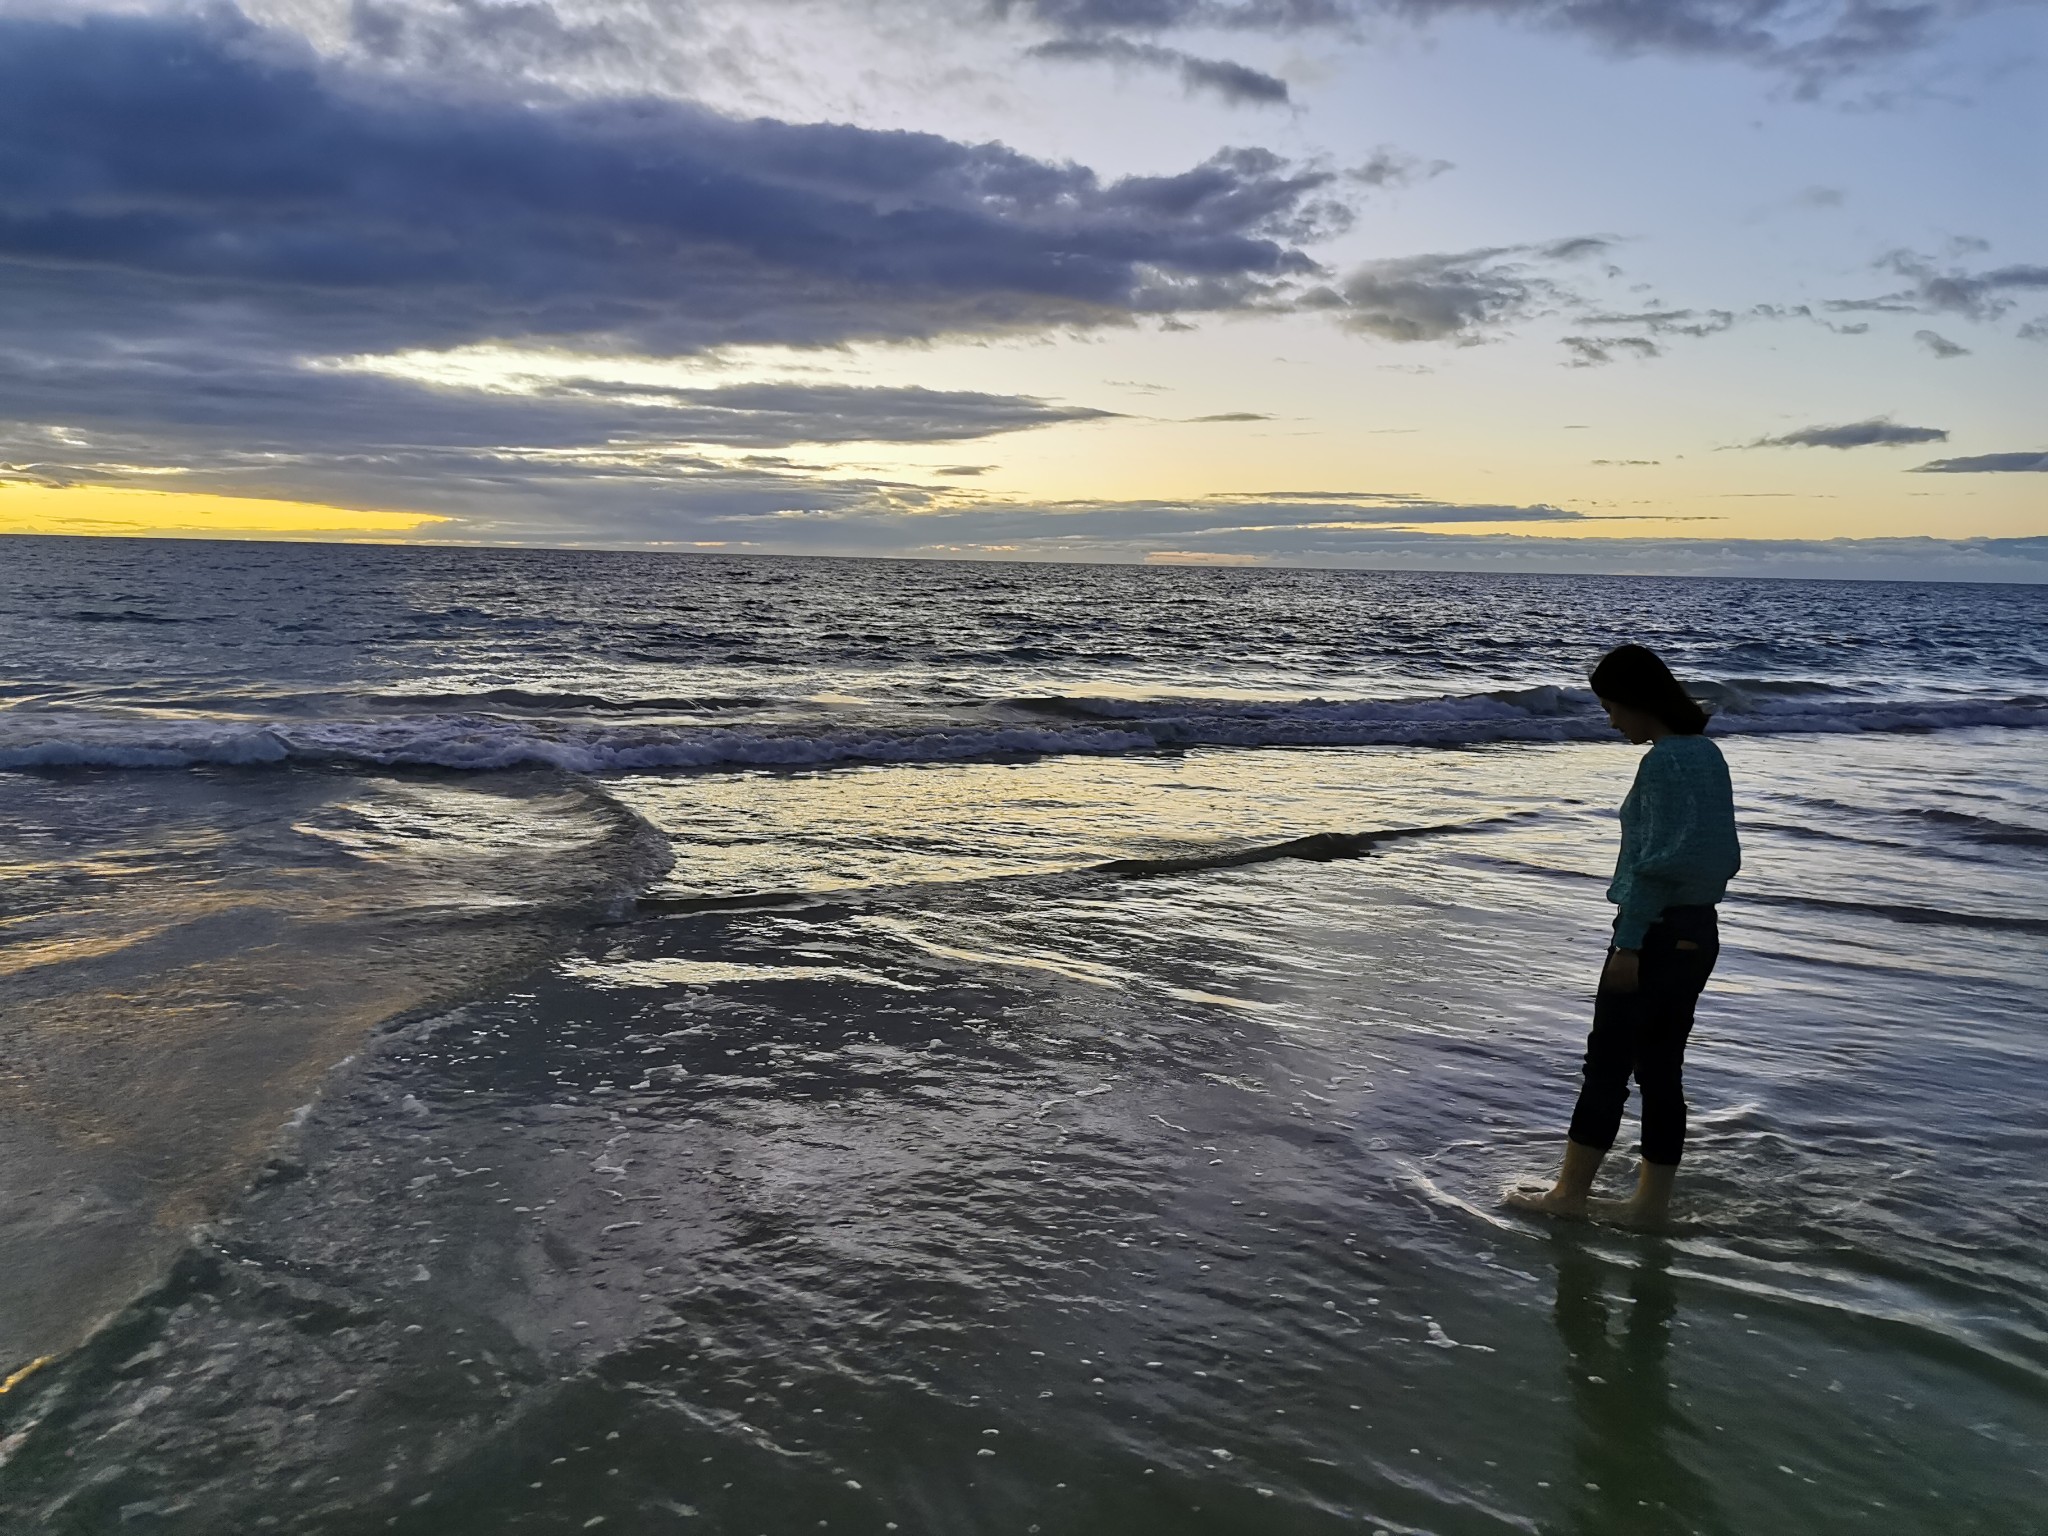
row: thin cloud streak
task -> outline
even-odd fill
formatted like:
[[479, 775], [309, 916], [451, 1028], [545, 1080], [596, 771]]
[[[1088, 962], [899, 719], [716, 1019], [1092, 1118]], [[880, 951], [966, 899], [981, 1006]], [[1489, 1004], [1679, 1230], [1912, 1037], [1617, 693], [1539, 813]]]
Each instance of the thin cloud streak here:
[[1946, 429], [1898, 424], [1883, 416], [1852, 423], [1809, 427], [1779, 435], [1760, 438], [1745, 446], [1752, 448], [1787, 447], [1827, 448], [1841, 450], [1869, 447], [1892, 447], [1946, 441], [1950, 435]]
[[1484, 15], [1584, 37], [1605, 49], [1624, 56], [1650, 53], [1739, 62], [1793, 77], [1809, 95], [1834, 82], [1923, 50], [1984, 6], [1971, 0], [1927, 0], [1906, 4], [1869, 0], [994, 0], [997, 15], [1025, 15], [1063, 36], [1085, 38], [1132, 35], [1152, 38], [1178, 30], [1238, 31], [1282, 35], [1354, 32], [1370, 20], [1393, 19], [1421, 25], [1468, 15]]
[[2034, 451], [2030, 450], [1939, 459], [1916, 467], [1916, 473], [2048, 473], [2048, 451]]
[[1160, 69], [1176, 73], [1188, 90], [1210, 90], [1232, 105], [1287, 105], [1291, 96], [1286, 81], [1236, 62], [1199, 57], [1177, 49], [1115, 37], [1060, 38], [1028, 49], [1028, 56], [1045, 60], [1072, 62], [1101, 62], [1120, 66]]

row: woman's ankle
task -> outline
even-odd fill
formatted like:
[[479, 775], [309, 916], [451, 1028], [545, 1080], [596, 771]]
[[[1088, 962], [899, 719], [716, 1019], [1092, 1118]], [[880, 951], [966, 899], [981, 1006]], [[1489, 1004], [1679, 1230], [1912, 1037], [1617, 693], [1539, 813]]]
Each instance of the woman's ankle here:
[[1554, 1193], [1567, 1198], [1582, 1199], [1589, 1194], [1595, 1178], [1608, 1149], [1591, 1146], [1568, 1138]]
[[1646, 1158], [1639, 1163], [1638, 1177], [1632, 1203], [1645, 1209], [1661, 1210], [1668, 1206], [1679, 1165], [1675, 1163], [1655, 1163]]

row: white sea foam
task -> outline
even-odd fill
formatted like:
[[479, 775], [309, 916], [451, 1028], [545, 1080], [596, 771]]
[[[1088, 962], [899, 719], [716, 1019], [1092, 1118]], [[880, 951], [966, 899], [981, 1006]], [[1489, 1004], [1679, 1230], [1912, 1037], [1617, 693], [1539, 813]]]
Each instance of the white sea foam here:
[[[1519, 691], [1393, 699], [1046, 698], [1019, 700], [939, 724], [864, 721], [827, 713], [806, 721], [717, 726], [465, 713], [280, 721], [144, 718], [21, 710], [0, 713], [0, 769], [94, 765], [139, 768], [315, 762], [487, 771], [536, 766], [590, 774], [676, 769], [956, 761], [1005, 756], [1106, 755], [1188, 746], [1466, 745], [1597, 740], [1612, 734], [1590, 693], [1539, 686]], [[1816, 685], [1747, 683], [1717, 686], [1716, 734], [1922, 732], [1981, 727], [2048, 727], [2048, 700], [2038, 697], [1921, 699], [1853, 694]]]

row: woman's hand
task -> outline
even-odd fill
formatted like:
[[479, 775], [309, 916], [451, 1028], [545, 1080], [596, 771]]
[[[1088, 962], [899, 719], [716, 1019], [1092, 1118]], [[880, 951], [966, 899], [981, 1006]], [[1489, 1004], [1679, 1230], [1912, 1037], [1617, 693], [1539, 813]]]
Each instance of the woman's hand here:
[[1610, 950], [1601, 980], [1601, 989], [1612, 993], [1629, 994], [1639, 989], [1640, 955], [1638, 950], [1614, 948]]

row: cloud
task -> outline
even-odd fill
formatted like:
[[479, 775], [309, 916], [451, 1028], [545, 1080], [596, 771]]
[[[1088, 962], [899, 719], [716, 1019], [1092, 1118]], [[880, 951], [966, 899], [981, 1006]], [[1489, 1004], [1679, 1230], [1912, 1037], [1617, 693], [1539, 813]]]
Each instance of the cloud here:
[[[1784, 577], [2048, 583], [2048, 537], [1958, 539], [1896, 538], [1788, 540], [1656, 537], [1580, 537], [1561, 531], [1534, 536], [1500, 533], [1446, 533], [1425, 526], [1288, 531], [1277, 537], [1249, 531], [1200, 536], [1175, 544], [1169, 526], [1068, 528], [1060, 515], [982, 526], [967, 518], [926, 519], [915, 515], [901, 518], [895, 533], [894, 553], [1054, 560], [1161, 559], [1206, 563], [1460, 572]], [[879, 546], [856, 542], [842, 547], [846, 553], [879, 552]], [[813, 530], [818, 545], [830, 544], [831, 533]]]
[[[1932, 258], [1904, 250], [1888, 253], [1876, 265], [1910, 281], [1905, 287], [1869, 299], [1828, 301], [1824, 307], [1834, 312], [1945, 313], [1980, 322], [1997, 321], [2018, 305], [2020, 294], [2048, 289], [2048, 266], [2017, 263], [1975, 272], [1956, 266], [1942, 267]], [[1967, 242], [1968, 248], [1982, 248], [1982, 242]]]
[[1623, 57], [1648, 53], [1735, 61], [1792, 76], [1808, 91], [1925, 49], [1982, 6], [1975, 0], [994, 0], [997, 14], [1026, 16], [1062, 36], [1093, 37], [1128, 34], [1155, 38], [1178, 29], [1233, 30], [1286, 34], [1354, 31], [1365, 22], [1392, 18], [1421, 25], [1477, 14], [1581, 36]]
[[1050, 60], [1080, 62], [1106, 62], [1120, 65], [1163, 69], [1177, 72], [1187, 90], [1204, 89], [1214, 92], [1233, 105], [1284, 105], [1291, 99], [1286, 81], [1233, 61], [1204, 58], [1156, 44], [1133, 42], [1123, 37], [1063, 37], [1030, 48], [1030, 56]]
[[1949, 359], [1970, 354], [1971, 349], [1954, 342], [1930, 329], [1921, 329], [1914, 332], [1914, 340], [1919, 343], [1937, 359]]
[[[557, 382], [522, 397], [546, 404], [593, 408], [587, 435], [616, 443], [623, 431], [671, 441], [738, 446], [768, 447], [855, 442], [930, 443], [965, 440], [1053, 424], [1109, 419], [1114, 413], [1092, 408], [1054, 405], [1036, 398], [961, 391], [813, 383], [764, 382], [705, 388], [676, 388], [573, 379]], [[516, 414], [491, 412], [491, 425], [501, 433]], [[610, 407], [625, 407], [624, 420], [607, 418]], [[473, 397], [457, 406], [475, 410]]]
[[1941, 459], [1917, 466], [1915, 473], [2048, 473], [2048, 451], [2020, 451]]
[[1193, 423], [1230, 423], [1268, 421], [1274, 419], [1270, 414], [1243, 411], [1212, 414], [1186, 419]]
[[715, 511], [779, 511], [794, 507], [848, 506], [924, 492], [793, 462], [775, 452], [789, 447], [879, 441], [932, 444], [966, 442], [1030, 428], [1099, 420], [1106, 413], [1021, 396], [815, 382], [758, 382], [703, 388], [669, 388], [585, 378], [501, 379], [490, 389], [448, 387], [376, 370], [384, 364], [306, 366], [191, 350], [132, 356], [124, 346], [80, 339], [62, 360], [0, 352], [0, 459], [15, 476], [51, 484], [139, 485], [451, 515], [506, 538], [550, 542], [581, 526], [625, 540], [653, 537]]
[[484, 62], [506, 73], [556, 67], [569, 60], [611, 64], [629, 59], [632, 41], [604, 21], [567, 20], [546, 0], [435, 0], [423, 5], [417, 0], [351, 0], [348, 15], [349, 39], [362, 53], [382, 62], [433, 71], [469, 71]]
[[1374, 189], [1398, 188], [1433, 179], [1455, 168], [1452, 162], [1440, 159], [1427, 161], [1389, 146], [1381, 146], [1362, 164], [1344, 172], [1346, 179]]
[[1560, 342], [1573, 354], [1567, 366], [1578, 368], [1600, 366], [1612, 362], [1617, 354], [1626, 354], [1645, 360], [1659, 356], [1662, 350], [1654, 341], [1639, 337], [1595, 338], [1580, 336], [1566, 336]]
[[1612, 242], [1602, 237], [1581, 237], [1556, 242], [1377, 260], [1355, 269], [1338, 288], [1313, 290], [1304, 305], [1332, 310], [1345, 328], [1395, 342], [1449, 340], [1465, 346], [1488, 339], [1514, 322], [1568, 301], [1573, 295], [1536, 266], [1575, 260], [1607, 250]]
[[[1021, 503], [986, 497], [946, 469], [932, 473], [953, 483], [925, 484], [832, 474], [805, 474], [784, 460], [758, 457], [734, 461], [650, 447], [595, 456], [481, 450], [431, 455], [424, 510], [461, 520], [434, 528], [432, 537], [485, 542], [634, 544], [685, 543], [796, 553], [985, 555], [1005, 551], [1026, 558], [1135, 561], [1165, 550], [1307, 564], [1352, 563], [1353, 554], [1398, 530], [1513, 524], [1566, 527], [1589, 521], [1582, 513], [1545, 505], [1460, 504], [1402, 492], [1284, 493], [1173, 500]], [[374, 493], [382, 462], [314, 467], [320, 484], [353, 484], [366, 471]], [[217, 489], [212, 474], [159, 484], [160, 488]], [[574, 492], [574, 516], [561, 514], [563, 493]], [[0, 462], [15, 447], [0, 442]]]
[[1877, 446], [1888, 447], [1946, 441], [1949, 435], [1948, 430], [1898, 424], [1883, 416], [1849, 424], [1810, 427], [1777, 436], [1761, 438], [1747, 445], [1752, 448], [1797, 446], [1848, 449]]
[[[483, 342], [669, 358], [751, 343], [805, 347], [1094, 326], [1275, 304], [1321, 270], [1299, 246], [1339, 222], [1333, 170], [1297, 170], [1266, 150], [1227, 150], [1182, 173], [1103, 179], [1087, 168], [927, 134], [731, 118], [676, 100], [426, 90], [403, 74], [372, 78], [318, 57], [302, 42], [217, 7], [202, 12], [45, 18], [0, 13], [0, 456], [45, 479], [117, 481], [182, 467], [192, 487], [474, 515], [495, 493], [527, 508], [597, 501], [653, 518], [679, 485], [738, 508], [840, 504], [879, 492], [857, 477], [828, 485], [789, 468], [732, 465], [714, 451], [867, 441], [939, 443], [1101, 417], [1103, 412], [1012, 395], [771, 382], [708, 388], [652, 387], [570, 376], [465, 390], [334, 366], [336, 357], [437, 351]], [[434, 11], [525, 50], [604, 47], [544, 6], [453, 3]], [[412, 56], [427, 45], [388, 4], [357, 9], [361, 35]]]
[[1351, 0], [992, 0], [997, 14], [1025, 14], [1058, 32], [1076, 34], [1111, 32], [1153, 33], [1189, 27], [1291, 32], [1342, 24], [1355, 12]]
[[128, 314], [212, 302], [284, 334], [369, 332], [369, 344], [438, 344], [505, 335], [622, 337], [642, 351], [682, 351], [741, 341], [813, 343], [1106, 321], [1138, 314], [1242, 307], [1317, 268], [1296, 246], [1332, 214], [1315, 200], [1335, 173], [1294, 170], [1266, 151], [1228, 151], [1183, 174], [1102, 180], [1086, 168], [924, 134], [729, 118], [673, 100], [436, 98], [338, 73], [274, 35], [215, 11], [207, 19], [91, 16], [77, 23], [0, 19], [0, 256], [7, 280], [125, 304]]
[[1582, 514], [1549, 506], [1458, 504], [1400, 493], [1291, 493], [1273, 497], [1233, 496], [1181, 501], [1158, 500], [966, 505], [847, 505], [797, 513], [741, 512], [706, 520], [713, 532], [754, 545], [826, 549], [841, 553], [1014, 551], [1039, 559], [1140, 559], [1156, 554], [1337, 564], [1396, 529], [1510, 523], [1567, 524], [1586, 520]]
[[[1768, 575], [1880, 579], [2048, 582], [2048, 537], [1993, 539], [1884, 538], [1816, 540], [1574, 536], [1573, 529], [1592, 519], [1557, 507], [1457, 504], [1393, 494], [1303, 504], [1291, 498], [945, 506], [908, 499], [884, 486], [871, 496], [816, 503], [804, 510], [742, 512], [694, 521], [680, 537], [760, 550], [1068, 561], [1190, 560], [1207, 563], [1411, 570], [1707, 575]], [[1451, 530], [1504, 522], [1543, 530], [1541, 536]]]
[[1609, 326], [1641, 329], [1656, 335], [1700, 338], [1730, 329], [1737, 319], [1732, 311], [1655, 308], [1632, 313], [1591, 313], [1579, 317], [1579, 323], [1592, 326]]
[[61, 358], [0, 350], [0, 420], [57, 420], [78, 432], [148, 430], [173, 450], [203, 452], [212, 440], [239, 442], [278, 452], [370, 451], [379, 443], [564, 446], [656, 442], [766, 447], [872, 441], [927, 443], [968, 440], [1035, 427], [1105, 419], [1114, 413], [1022, 396], [834, 383], [768, 381], [688, 388], [574, 377], [506, 378], [487, 388], [456, 388], [407, 378], [379, 359], [310, 364], [160, 347], [137, 359], [121, 345], [83, 341]]

